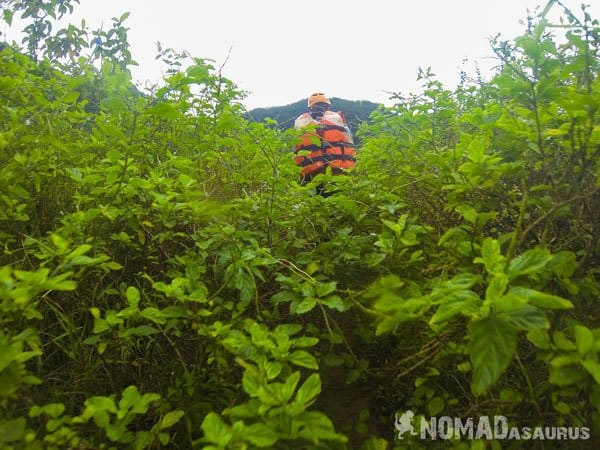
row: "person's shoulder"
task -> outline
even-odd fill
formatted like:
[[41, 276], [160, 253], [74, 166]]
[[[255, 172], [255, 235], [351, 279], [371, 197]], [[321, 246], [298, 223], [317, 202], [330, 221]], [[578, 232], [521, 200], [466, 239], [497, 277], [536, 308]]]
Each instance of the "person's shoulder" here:
[[318, 122], [313, 119], [309, 113], [304, 113], [302, 114], [296, 118], [294, 125], [295, 128], [300, 128], [313, 124], [317, 124]]
[[345, 121], [344, 117], [342, 112], [326, 111], [324, 115], [323, 116], [323, 121], [331, 124], [339, 126], [343, 126]]

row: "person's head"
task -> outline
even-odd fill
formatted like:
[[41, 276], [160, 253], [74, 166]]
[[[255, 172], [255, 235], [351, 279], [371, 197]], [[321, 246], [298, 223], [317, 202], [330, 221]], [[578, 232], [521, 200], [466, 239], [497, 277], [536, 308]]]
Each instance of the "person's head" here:
[[309, 96], [307, 104], [309, 113], [313, 116], [322, 116], [325, 111], [329, 111], [331, 108], [331, 103], [324, 93], [318, 92]]

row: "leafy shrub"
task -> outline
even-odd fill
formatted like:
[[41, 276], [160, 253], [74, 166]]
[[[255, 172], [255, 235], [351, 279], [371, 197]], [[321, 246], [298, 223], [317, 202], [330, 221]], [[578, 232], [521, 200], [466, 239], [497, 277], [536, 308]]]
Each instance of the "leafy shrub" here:
[[[594, 440], [600, 434], [600, 332], [598, 326], [599, 132], [598, 24], [587, 15], [564, 14], [564, 40], [558, 40], [545, 16], [552, 4], [513, 42], [493, 42], [501, 66], [490, 82], [465, 82], [454, 91], [446, 90], [429, 71], [422, 71], [423, 93], [395, 99], [395, 107], [377, 109], [360, 131], [359, 165], [348, 177], [321, 175], [307, 186], [300, 186], [290, 151], [299, 133], [245, 120], [241, 93], [206, 60], [160, 50], [170, 64], [164, 84], [142, 92], [131, 81], [124, 15], [102, 37], [112, 43], [99, 49], [82, 40], [86, 30], [58, 35], [45, 46], [29, 29], [26, 54], [7, 45], [0, 54], [0, 242], [0, 442], [7, 448], [356, 448], [385, 448], [394, 443], [393, 414], [410, 408], [420, 416], [506, 415], [514, 425], [589, 426]], [[68, 59], [68, 46], [91, 52], [88, 59]], [[430, 443], [464, 449], [465, 441]], [[325, 184], [330, 196], [314, 195], [319, 182]], [[55, 2], [64, 14], [70, 2]], [[408, 440], [411, 449], [426, 444]]]

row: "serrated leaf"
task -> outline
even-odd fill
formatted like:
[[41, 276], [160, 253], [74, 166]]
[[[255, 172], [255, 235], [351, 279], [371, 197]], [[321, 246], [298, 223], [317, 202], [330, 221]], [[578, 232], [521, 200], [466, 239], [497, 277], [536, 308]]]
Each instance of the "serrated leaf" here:
[[510, 261], [507, 271], [507, 274], [510, 280], [512, 280], [520, 276], [538, 272], [544, 268], [552, 259], [552, 256], [547, 249], [536, 248], [527, 251]]
[[313, 337], [304, 336], [294, 339], [292, 339], [291, 344], [292, 347], [298, 347], [302, 348], [311, 347], [319, 343], [319, 338]]
[[475, 395], [483, 395], [492, 384], [496, 382], [509, 365], [516, 349], [516, 330], [506, 322], [494, 316], [489, 316], [472, 324], [470, 332], [470, 357], [473, 367], [473, 375], [472, 390]]
[[543, 312], [534, 306], [526, 305], [521, 309], [513, 310], [501, 312], [498, 316], [500, 318], [517, 330], [522, 330], [531, 331], [539, 329], [547, 329], [550, 325], [548, 320]]
[[302, 350], [298, 350], [291, 353], [288, 357], [288, 361], [298, 366], [316, 370], [318, 369], [318, 364], [316, 358], [312, 355], [306, 351]]
[[505, 259], [501, 252], [500, 245], [496, 239], [486, 238], [483, 242], [481, 248], [481, 258], [475, 258], [475, 263], [483, 263], [487, 271], [491, 276], [499, 273], [503, 273]]
[[486, 300], [493, 302], [499, 301], [502, 295], [503, 295], [508, 284], [508, 277], [503, 273], [496, 273], [489, 282], [488, 286], [486, 290]]
[[219, 415], [213, 412], [206, 415], [201, 425], [201, 428], [204, 433], [206, 440], [219, 446], [224, 447], [230, 442], [233, 436], [232, 432], [229, 426], [224, 423]]
[[321, 303], [331, 309], [334, 309], [338, 311], [343, 312], [346, 308], [346, 307], [342, 299], [338, 296], [331, 296], [320, 300]]
[[467, 152], [468, 158], [472, 161], [476, 163], [481, 162], [485, 153], [485, 144], [479, 140], [473, 139], [468, 145]]
[[337, 283], [334, 280], [333, 282], [323, 283], [318, 284], [316, 288], [316, 293], [319, 298], [325, 297], [334, 291], [335, 291]]
[[569, 300], [550, 294], [545, 293], [532, 289], [521, 287], [513, 287], [510, 292], [527, 299], [528, 303], [542, 308], [553, 309], [569, 309], [573, 308], [573, 304]]
[[299, 314], [303, 314], [308, 312], [312, 310], [316, 305], [318, 301], [314, 298], [309, 297], [304, 299], [295, 306], [295, 307], [292, 312], [292, 308], [290, 306], [291, 313]]
[[454, 209], [458, 212], [469, 222], [473, 224], [475, 224], [477, 220], [477, 211], [472, 206], [468, 205], [459, 205]]
[[434, 326], [438, 324], [449, 320], [460, 314], [467, 315], [476, 311], [476, 308], [480, 301], [479, 297], [473, 291], [464, 291], [459, 295], [455, 295], [445, 300], [438, 308], [435, 313], [431, 318], [429, 322], [430, 326]]
[[166, 318], [162, 311], [156, 308], [152, 307], [148, 307], [141, 311], [141, 316], [153, 322], [158, 324], [162, 324], [166, 323]]

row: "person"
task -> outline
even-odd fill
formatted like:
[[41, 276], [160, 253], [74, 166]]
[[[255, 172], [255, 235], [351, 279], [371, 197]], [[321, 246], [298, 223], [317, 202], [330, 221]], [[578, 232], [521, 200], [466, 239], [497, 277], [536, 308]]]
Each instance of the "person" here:
[[[294, 159], [297, 165], [301, 167], [300, 173], [301, 183], [306, 184], [319, 174], [325, 173], [328, 167], [336, 175], [343, 173], [356, 165], [354, 142], [343, 112], [332, 112], [331, 107], [331, 102], [324, 93], [318, 92], [309, 96], [307, 104], [308, 110], [297, 118], [294, 125], [295, 129], [307, 129], [300, 137], [300, 142], [294, 147]], [[318, 190], [321, 195], [324, 190], [324, 186], [319, 186]]]

